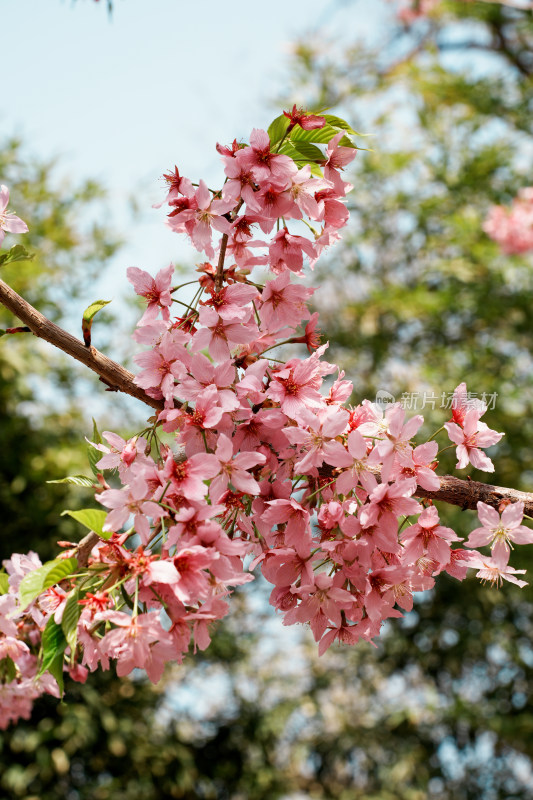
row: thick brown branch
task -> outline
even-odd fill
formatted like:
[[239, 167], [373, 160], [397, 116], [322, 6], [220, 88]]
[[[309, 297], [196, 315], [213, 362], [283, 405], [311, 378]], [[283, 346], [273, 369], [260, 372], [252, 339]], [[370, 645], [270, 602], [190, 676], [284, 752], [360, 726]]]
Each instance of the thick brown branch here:
[[142, 388], [138, 387], [134, 382], [134, 375], [123, 367], [92, 347], [87, 348], [84, 343], [45, 317], [12, 289], [4, 282], [0, 280], [0, 302], [31, 329], [35, 335], [45, 340], [83, 364], [99, 375], [101, 380], [111, 389], [122, 392], [138, 399], [154, 409], [161, 410], [163, 406], [163, 401], [149, 397]]
[[476, 509], [478, 500], [497, 508], [503, 499], [513, 502], [523, 501], [525, 514], [533, 517], [533, 493], [528, 493], [512, 489], [479, 482], [460, 479], [450, 475], [440, 476], [441, 489], [436, 492], [429, 492], [418, 486], [415, 494], [417, 497], [435, 500], [439, 500], [468, 509]]
[[[474, 481], [461, 479], [450, 475], [439, 476], [440, 484], [440, 489], [434, 492], [428, 491], [417, 485], [415, 496], [419, 498], [445, 502], [466, 509], [476, 509], [478, 501], [482, 501], [488, 505], [497, 508], [503, 500], [514, 502], [523, 501], [525, 514], [533, 517], [533, 494], [505, 487], [501, 487]], [[331, 467], [325, 467], [319, 469], [320, 475], [330, 480], [336, 475]], [[379, 470], [372, 470], [376, 475], [379, 481]]]

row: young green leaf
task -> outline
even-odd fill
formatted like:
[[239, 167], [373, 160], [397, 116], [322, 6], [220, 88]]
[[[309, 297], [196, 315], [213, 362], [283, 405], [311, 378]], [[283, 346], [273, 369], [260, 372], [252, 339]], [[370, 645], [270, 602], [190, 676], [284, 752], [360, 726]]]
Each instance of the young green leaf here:
[[92, 441], [96, 444], [101, 444], [102, 442], [102, 438], [97, 426], [97, 424], [94, 418], [92, 418], [93, 426], [93, 430]]
[[9, 583], [8, 576], [4, 571], [0, 572], [0, 595], [2, 595], [8, 593], [9, 589]]
[[30, 254], [22, 245], [18, 244], [11, 247], [9, 251], [0, 254], [0, 266], [10, 263], [22, 261], [29, 261], [34, 258], [34, 254]]
[[324, 114], [323, 115], [329, 125], [340, 130], [344, 130], [348, 133], [354, 135], [364, 135], [355, 131], [346, 121], [336, 115]]
[[56, 623], [52, 616], [48, 621], [43, 632], [41, 642], [41, 662], [39, 671], [39, 675], [46, 671], [50, 672], [57, 682], [62, 695], [63, 693], [63, 655], [67, 645], [67, 641], [61, 626]]
[[[103, 454], [90, 443], [87, 446], [87, 454], [90, 467], [92, 472], [96, 477], [101, 471], [96, 467], [97, 462], [101, 459]], [[99, 432], [96, 422], [93, 417], [93, 427], [92, 442], [95, 444], [102, 444], [102, 438]]]
[[75, 519], [91, 531], [93, 531], [99, 536], [104, 539], [110, 539], [113, 532], [103, 531], [103, 525], [107, 516], [107, 512], [99, 509], [83, 509], [75, 511], [68, 510], [62, 511], [62, 516], [68, 515]]
[[90, 347], [91, 343], [91, 329], [93, 320], [96, 314], [104, 307], [112, 301], [97, 300], [87, 307], [83, 314], [82, 323], [82, 329], [84, 342], [86, 347]]
[[77, 624], [82, 611], [82, 607], [79, 603], [81, 595], [79, 589], [74, 589], [68, 596], [62, 616], [61, 627], [67, 643], [73, 654], [75, 649], [77, 641]]
[[0, 681], [3, 685], [5, 683], [9, 683], [14, 680], [15, 680], [17, 673], [16, 665], [10, 657], [7, 656], [0, 660]]
[[82, 475], [76, 475], [72, 476], [68, 476], [61, 479], [51, 480], [45, 482], [48, 484], [70, 484], [85, 487], [94, 487], [95, 485], [93, 479]]
[[41, 567], [29, 573], [23, 578], [19, 587], [19, 595], [22, 609], [24, 609], [46, 589], [58, 583], [71, 574], [76, 570], [78, 563], [76, 558], [71, 557], [66, 559], [56, 559], [46, 563]]
[[270, 139], [271, 148], [273, 148], [278, 142], [282, 140], [286, 133], [290, 122], [289, 118], [282, 114], [273, 120], [267, 131]]
[[315, 177], [319, 178], [323, 178], [324, 176], [323, 172], [319, 165], [315, 163], [311, 163], [310, 166], [311, 170], [311, 174]]
[[[311, 143], [326, 144], [338, 134], [339, 130], [331, 126], [326, 124], [322, 129], [304, 130], [297, 125], [290, 133], [290, 139], [293, 144], [298, 141], [311, 142]], [[355, 146], [346, 134], [340, 140], [339, 145], [352, 148], [355, 148]]]
[[[326, 161], [325, 156], [322, 150], [315, 145], [305, 141], [291, 141], [290, 144], [298, 154], [299, 160], [303, 159], [306, 163], [318, 163]], [[280, 151], [283, 152], [283, 146]]]

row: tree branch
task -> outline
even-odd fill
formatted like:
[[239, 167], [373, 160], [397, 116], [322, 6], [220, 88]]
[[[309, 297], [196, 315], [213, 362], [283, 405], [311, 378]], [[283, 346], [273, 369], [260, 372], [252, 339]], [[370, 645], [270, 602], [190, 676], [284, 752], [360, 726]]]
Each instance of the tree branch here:
[[[426, 490], [418, 485], [414, 495], [419, 498], [440, 501], [466, 509], [477, 509], [477, 503], [481, 501], [493, 507], [497, 508], [503, 499], [513, 502], [523, 501], [524, 505], [524, 514], [533, 517], [533, 493], [524, 492], [506, 487], [501, 487], [470, 480], [461, 479], [450, 475], [439, 476], [440, 484], [440, 490], [433, 492]], [[321, 476], [330, 480], [340, 473], [326, 465], [318, 469]], [[378, 469], [370, 469], [376, 476], [379, 482], [380, 474]]]
[[533, 493], [524, 492], [517, 490], [469, 480], [460, 479], [450, 475], [439, 476], [441, 488], [435, 492], [430, 492], [417, 485], [416, 497], [443, 501], [453, 505], [459, 506], [464, 509], [476, 509], [479, 500], [496, 509], [503, 499], [513, 502], [524, 502], [524, 511], [526, 515], [533, 516]]
[[79, 542], [74, 551], [74, 555], [77, 559], [79, 568], [83, 568], [87, 566], [90, 554], [95, 545], [103, 540], [94, 532], [90, 532]]
[[100, 380], [112, 390], [122, 392], [140, 400], [152, 408], [159, 410], [163, 409], [163, 401], [152, 398], [141, 388], [134, 383], [134, 375], [127, 370], [121, 365], [113, 361], [93, 347], [86, 347], [82, 341], [73, 336], [44, 316], [19, 295], [4, 282], [0, 280], [0, 302], [24, 323], [37, 336], [45, 340], [83, 364], [99, 375]]
[[[135, 397], [154, 409], [161, 410], [164, 402], [150, 397], [139, 387], [134, 384], [134, 375], [92, 347], [88, 348], [79, 340], [49, 320], [15, 292], [4, 282], [0, 280], [0, 302], [26, 324], [35, 335], [45, 340], [87, 366], [99, 375], [101, 380], [113, 389]], [[523, 501], [526, 514], [533, 517], [533, 494], [511, 489], [445, 475], [439, 476], [441, 487], [437, 492], [430, 492], [418, 486], [414, 496], [445, 502], [466, 509], [475, 509], [478, 501], [482, 501], [496, 508], [503, 499], [513, 502]], [[90, 534], [77, 545], [81, 550], [83, 560], [98, 539], [95, 534]], [[331, 467], [320, 468], [320, 474], [331, 479], [336, 474]], [[86, 542], [91, 545], [85, 557]]]

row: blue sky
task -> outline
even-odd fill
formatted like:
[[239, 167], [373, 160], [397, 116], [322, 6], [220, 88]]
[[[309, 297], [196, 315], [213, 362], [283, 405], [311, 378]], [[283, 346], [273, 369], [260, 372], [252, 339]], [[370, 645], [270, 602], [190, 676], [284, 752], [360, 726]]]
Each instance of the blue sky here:
[[[196, 253], [163, 226], [164, 211], [154, 211], [150, 206], [164, 195], [159, 176], [176, 163], [187, 176], [215, 182], [221, 173], [214, 142], [248, 137], [252, 127], [266, 127], [276, 113], [271, 100], [285, 87], [290, 43], [316, 24], [334, 24], [343, 2], [324, 0], [271, 0], [268, 5], [250, 2], [240, 5], [211, 0], [195, 3], [182, 0], [115, 0], [113, 17], [109, 20], [105, 0], [20, 0], [2, 4], [3, 56], [10, 78], [0, 111], [0, 131], [21, 136], [31, 152], [43, 157], [60, 156], [59, 174], [67, 174], [76, 180], [86, 177], [97, 178], [108, 187], [114, 220], [129, 242], [118, 255], [105, 282], [115, 295], [126, 289], [125, 270], [132, 263], [153, 272], [172, 259], [194, 262]], [[143, 213], [141, 219], [133, 223], [128, 204], [132, 194]]]

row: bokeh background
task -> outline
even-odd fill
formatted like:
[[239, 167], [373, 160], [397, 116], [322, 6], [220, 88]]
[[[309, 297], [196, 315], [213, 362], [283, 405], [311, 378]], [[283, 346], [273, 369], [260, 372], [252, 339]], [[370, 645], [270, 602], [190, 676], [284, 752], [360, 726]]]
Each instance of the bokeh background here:
[[[135, 315], [124, 271], [132, 264], [154, 272], [172, 260], [184, 271], [194, 269], [195, 254], [163, 227], [164, 213], [150, 207], [164, 195], [160, 174], [177, 163], [182, 174], [216, 183], [222, 170], [213, 144], [247, 136], [293, 103], [339, 113], [368, 136], [353, 166], [350, 232], [317, 269], [320, 287], [315, 296], [330, 354], [355, 382], [354, 403], [383, 389], [399, 399], [408, 394], [434, 430], [449, 416], [439, 400], [464, 379], [472, 391], [495, 397], [489, 425], [507, 434], [495, 451], [495, 483], [530, 490], [533, 482], [532, 349], [533, 265], [529, 257], [505, 256], [481, 229], [491, 204], [509, 203], [520, 188], [532, 184], [533, 14], [527, 3], [502, 4], [483, 0], [434, 3], [430, 13], [405, 25], [395, 2], [294, 0], [261, 4], [186, 3], [179, 0], [114, 0], [112, 16], [103, 0], [4, 0], [2, 7], [3, 90], [0, 111], [0, 180], [12, 189], [12, 208], [31, 225], [24, 244], [38, 255], [33, 262], [5, 267], [3, 277], [32, 303], [77, 335], [82, 310], [99, 296], [114, 300], [94, 325], [93, 339], [97, 347], [131, 365], [128, 327]], [[174, 669], [154, 688], [140, 674], [119, 681], [112, 672], [92, 675], [85, 686], [68, 682], [66, 704], [43, 698], [30, 719], [0, 734], [0, 797], [16, 800], [154, 800], [161, 798], [241, 800], [520, 800], [533, 797], [533, 589], [494, 589], [443, 577], [433, 591], [417, 597], [414, 611], [386, 626], [377, 646], [335, 647], [319, 660], [312, 639], [303, 629], [284, 629], [267, 604], [268, 588], [259, 580], [234, 596], [232, 616], [218, 626], [212, 646]], [[45, 485], [45, 480], [87, 470], [84, 445], [94, 415], [101, 429], [133, 431], [146, 410], [102, 391], [102, 386], [32, 336], [0, 339], [0, 559], [31, 548], [50, 558], [56, 540], [80, 535], [60, 510], [88, 501], [82, 489]], [[438, 509], [463, 535], [473, 528], [473, 513]], [[533, 558], [525, 547], [515, 555], [515, 566], [533, 568]], [[0, 328], [14, 323], [2, 312]]]

